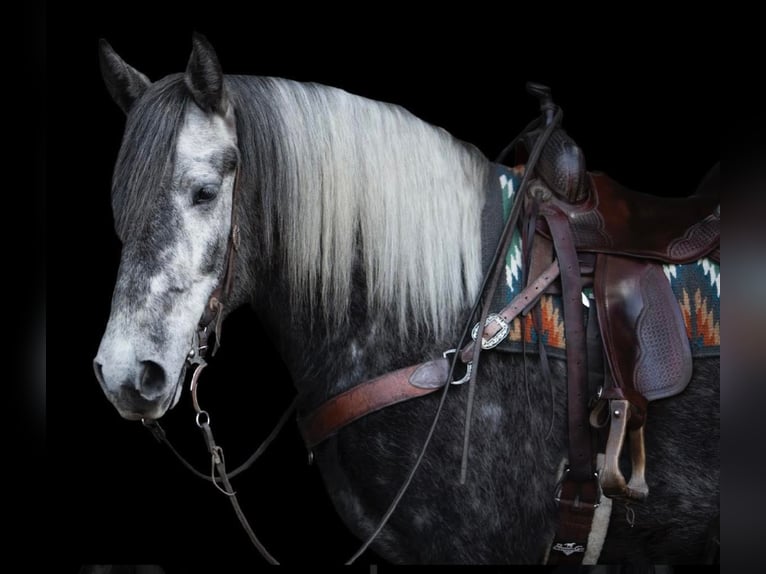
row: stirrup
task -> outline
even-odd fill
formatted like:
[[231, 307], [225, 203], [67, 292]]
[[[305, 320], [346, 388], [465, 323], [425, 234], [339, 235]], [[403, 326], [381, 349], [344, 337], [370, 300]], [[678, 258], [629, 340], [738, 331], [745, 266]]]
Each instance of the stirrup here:
[[[649, 490], [645, 477], [646, 462], [643, 424], [628, 431], [628, 424], [634, 408], [627, 399], [608, 399], [610, 426], [606, 448], [604, 468], [600, 474], [600, 482], [603, 493], [611, 498], [625, 498], [641, 502], [647, 498]], [[627, 483], [619, 467], [619, 459], [623, 446], [626, 433], [629, 433], [631, 462], [632, 468], [630, 479]]]

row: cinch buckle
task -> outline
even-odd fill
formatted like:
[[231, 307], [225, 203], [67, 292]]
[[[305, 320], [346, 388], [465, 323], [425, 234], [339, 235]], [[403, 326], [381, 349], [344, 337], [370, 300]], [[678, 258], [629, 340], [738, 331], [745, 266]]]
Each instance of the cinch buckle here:
[[579, 495], [576, 495], [574, 500], [566, 500], [561, 497], [563, 488], [563, 484], [570, 470], [568, 465], [564, 470], [564, 472], [555, 487], [554, 500], [558, 505], [567, 505], [578, 508], [585, 504], [588, 504], [595, 509], [599, 507], [601, 498], [603, 493], [599, 478], [599, 472], [597, 471], [593, 473], [597, 491], [597, 498], [595, 503], [588, 503], [580, 500]]
[[[497, 323], [500, 327], [500, 330], [487, 340], [482, 337], [482, 349], [487, 350], [495, 348], [499, 343], [505, 339], [509, 332], [510, 328], [508, 323], [499, 314], [491, 314], [487, 316], [484, 326], [487, 327], [493, 322]], [[471, 332], [471, 336], [474, 341], [477, 340], [480, 323], [477, 321]]]

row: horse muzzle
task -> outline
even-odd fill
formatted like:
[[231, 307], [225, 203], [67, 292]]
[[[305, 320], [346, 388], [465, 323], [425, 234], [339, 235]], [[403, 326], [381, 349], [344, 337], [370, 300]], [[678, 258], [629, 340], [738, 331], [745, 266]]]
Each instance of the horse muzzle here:
[[164, 368], [156, 362], [149, 360], [140, 361], [126, 369], [125, 366], [112, 368], [97, 356], [93, 363], [95, 375], [104, 393], [122, 417], [129, 420], [158, 419], [177, 402], [180, 395], [181, 383], [185, 374], [185, 365], [181, 370], [178, 378], [170, 379]]

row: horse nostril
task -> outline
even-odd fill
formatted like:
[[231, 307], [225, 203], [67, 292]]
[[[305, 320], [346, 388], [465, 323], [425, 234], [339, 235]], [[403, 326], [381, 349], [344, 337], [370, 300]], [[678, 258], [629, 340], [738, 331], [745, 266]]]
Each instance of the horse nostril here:
[[95, 376], [102, 388], [105, 388], [105, 382], [102, 365], [94, 359], [93, 364]]
[[152, 395], [160, 392], [164, 390], [166, 378], [164, 370], [160, 365], [152, 361], [148, 360], [146, 361], [141, 361], [141, 371], [140, 388], [143, 395], [148, 398]]

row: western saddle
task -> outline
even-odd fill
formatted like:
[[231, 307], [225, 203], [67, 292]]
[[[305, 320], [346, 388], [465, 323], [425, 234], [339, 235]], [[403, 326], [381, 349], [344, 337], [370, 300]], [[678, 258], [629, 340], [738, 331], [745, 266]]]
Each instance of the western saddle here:
[[[525, 164], [532, 154], [538, 154], [524, 191], [521, 224], [525, 286], [503, 310], [488, 317], [480, 338], [475, 326], [472, 339], [457, 353], [469, 369], [477, 346], [490, 350], [506, 337], [509, 323], [516, 317], [530, 313], [539, 326], [539, 299], [545, 292], [562, 296], [567, 366], [569, 444], [568, 467], [559, 492], [559, 530], [555, 538], [562, 546], [586, 544], [594, 511], [601, 495], [641, 501], [648, 496], [644, 435], [648, 402], [682, 393], [692, 377], [692, 355], [681, 311], [662, 268], [662, 264], [687, 264], [707, 257], [720, 264], [720, 219], [718, 165], [710, 172], [692, 197], [662, 198], [629, 190], [602, 173], [587, 172], [582, 151], [559, 125], [552, 126], [557, 109], [547, 87], [528, 83], [528, 90], [539, 98], [542, 115], [506, 151], [514, 155], [515, 165]], [[370, 380], [327, 401], [298, 420], [307, 447], [312, 448], [349, 423], [392, 404], [430, 393], [446, 385], [450, 370], [447, 358], [439, 358]], [[597, 473], [592, 427], [608, 429], [603, 466]], [[629, 438], [632, 473], [627, 482], [618, 465], [625, 439]], [[587, 323], [583, 324], [583, 288], [593, 288]], [[545, 131], [547, 139], [533, 150]], [[595, 382], [592, 372], [602, 370]], [[545, 355], [539, 337], [540, 354]]]
[[[645, 474], [644, 429], [648, 402], [682, 393], [692, 376], [692, 358], [684, 320], [661, 264], [686, 264], [707, 257], [720, 264], [720, 219], [718, 165], [706, 176], [694, 196], [679, 198], [658, 197], [629, 190], [602, 173], [587, 173], [582, 151], [561, 128], [556, 129], [544, 146], [537, 169], [537, 182], [529, 186], [532, 205], [526, 213], [539, 212], [533, 233], [526, 233], [530, 277], [549, 264], [555, 251], [561, 264], [562, 252], [573, 247], [577, 257], [579, 281], [572, 284], [593, 287], [600, 348], [587, 345], [581, 329], [576, 331], [573, 341], [566, 341], [593, 362], [606, 358], [605, 377], [589, 419], [594, 428], [610, 424], [605, 454], [605, 465], [600, 474], [600, 486], [607, 496], [642, 500], [649, 494]], [[632, 469], [630, 481], [626, 482], [617, 462], [627, 433], [630, 438]], [[548, 88], [531, 84], [530, 91], [539, 97], [546, 122], [554, 108]], [[514, 151], [522, 162], [543, 126], [528, 131]], [[573, 300], [579, 293], [569, 295]]]

